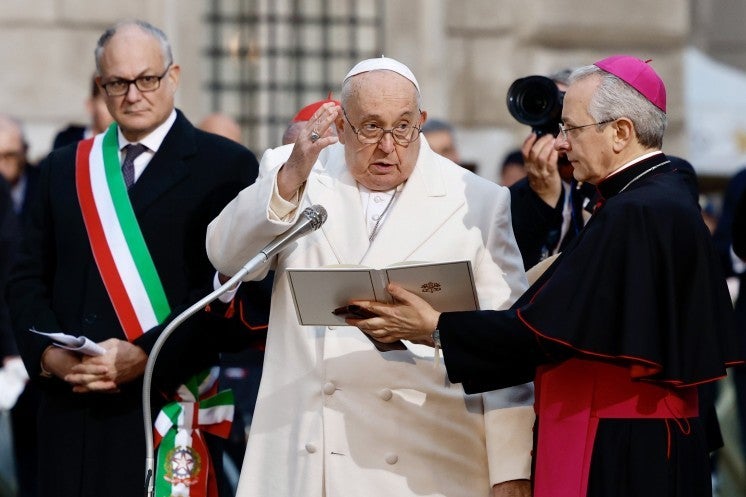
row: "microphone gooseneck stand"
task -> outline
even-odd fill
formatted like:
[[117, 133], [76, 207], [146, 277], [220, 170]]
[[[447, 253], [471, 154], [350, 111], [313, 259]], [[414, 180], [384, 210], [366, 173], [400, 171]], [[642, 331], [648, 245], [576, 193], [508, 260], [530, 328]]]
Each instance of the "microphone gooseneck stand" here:
[[278, 252], [296, 239], [317, 229], [326, 221], [327, 213], [323, 206], [315, 205], [305, 209], [301, 215], [306, 217], [278, 237], [244, 265], [241, 269], [224, 284], [192, 305], [173, 319], [165, 328], [154, 344], [148, 357], [143, 377], [142, 397], [146, 453], [145, 495], [149, 497], [154, 497], [154, 478], [155, 462], [153, 441], [153, 425], [151, 409], [151, 392], [152, 376], [157, 357], [165, 342], [175, 329], [190, 317], [219, 297], [244, 278], [248, 274], [254, 271], [264, 264]]

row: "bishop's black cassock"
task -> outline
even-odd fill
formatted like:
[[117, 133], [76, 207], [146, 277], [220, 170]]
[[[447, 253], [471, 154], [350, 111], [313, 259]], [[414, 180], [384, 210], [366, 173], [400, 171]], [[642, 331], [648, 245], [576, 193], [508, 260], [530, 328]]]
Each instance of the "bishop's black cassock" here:
[[674, 173], [666, 156], [659, 152], [608, 177], [598, 185], [602, 202], [584, 229], [547, 270], [509, 310], [442, 314], [438, 325], [450, 380], [463, 383], [468, 394], [536, 380], [537, 438], [534, 485], [536, 496], [698, 496], [711, 494], [708, 448], [697, 412], [697, 385], [724, 377], [726, 367], [742, 363], [737, 351], [730, 298], [707, 228], [682, 176]]

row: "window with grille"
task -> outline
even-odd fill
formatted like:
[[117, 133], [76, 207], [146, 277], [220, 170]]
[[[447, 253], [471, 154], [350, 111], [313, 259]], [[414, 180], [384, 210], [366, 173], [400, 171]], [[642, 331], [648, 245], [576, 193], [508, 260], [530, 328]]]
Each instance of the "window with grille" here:
[[384, 0], [211, 0], [207, 9], [209, 39], [206, 53], [211, 70], [206, 83], [213, 111], [221, 111], [237, 119], [241, 125], [245, 144], [258, 153], [269, 147], [280, 146], [282, 135], [289, 121], [299, 109], [312, 102], [326, 98], [329, 92], [338, 97], [342, 78], [356, 61], [384, 54], [382, 27]]

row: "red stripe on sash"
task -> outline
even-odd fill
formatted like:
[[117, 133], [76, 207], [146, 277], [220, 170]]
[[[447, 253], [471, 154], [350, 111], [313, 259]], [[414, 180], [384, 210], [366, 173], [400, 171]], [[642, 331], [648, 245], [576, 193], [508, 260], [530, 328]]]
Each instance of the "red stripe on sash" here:
[[76, 162], [76, 186], [78, 198], [94, 258], [109, 296], [124, 332], [130, 342], [142, 335], [142, 330], [129, 297], [121, 279], [105, 236], [101, 220], [96, 209], [91, 183], [89, 159], [95, 138], [89, 138], [78, 143]]

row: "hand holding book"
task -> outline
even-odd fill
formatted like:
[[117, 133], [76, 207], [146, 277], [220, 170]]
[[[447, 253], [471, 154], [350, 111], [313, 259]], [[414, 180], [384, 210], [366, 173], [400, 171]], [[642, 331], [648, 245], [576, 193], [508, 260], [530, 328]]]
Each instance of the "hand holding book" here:
[[[360, 327], [371, 339], [379, 350], [406, 349], [405, 345], [399, 340], [393, 339], [385, 343], [378, 341], [373, 333], [377, 329], [382, 330], [383, 320], [391, 329], [409, 325], [404, 322], [394, 322], [397, 316], [389, 313], [394, 307], [407, 305], [412, 301], [408, 295], [415, 296], [434, 312], [478, 309], [478, 301], [470, 261], [450, 261], [437, 263], [401, 263], [381, 269], [375, 269], [356, 266], [288, 269], [287, 273], [299, 321], [303, 325], [343, 326], [347, 325]], [[392, 297], [388, 287], [401, 289], [404, 302]], [[430, 344], [430, 331], [418, 340], [410, 338], [405, 339]], [[360, 313], [367, 310], [373, 312], [375, 317], [366, 317]]]
[[399, 285], [392, 283], [387, 286], [388, 292], [392, 295], [394, 302], [390, 304], [371, 301], [358, 301], [353, 304], [361, 311], [374, 314], [376, 318], [362, 319], [347, 319], [348, 323], [357, 327], [375, 343], [381, 344], [381, 348], [395, 346], [403, 340], [438, 347], [433, 342], [432, 335], [437, 326], [440, 315], [439, 311], [434, 309], [429, 303], [414, 293], [408, 291]]
[[[355, 304], [351, 304], [335, 308], [332, 314], [344, 317], [346, 322], [355, 327], [360, 321], [380, 316], [373, 312], [363, 308], [360, 306]], [[389, 343], [380, 342], [367, 334], [366, 335], [378, 350], [382, 352], [394, 350], [406, 350], [406, 345], [399, 340]]]

